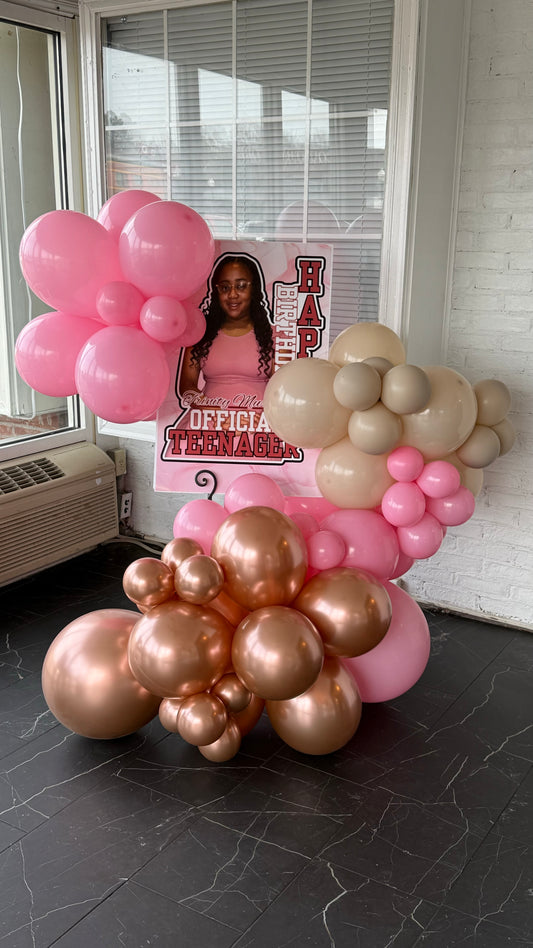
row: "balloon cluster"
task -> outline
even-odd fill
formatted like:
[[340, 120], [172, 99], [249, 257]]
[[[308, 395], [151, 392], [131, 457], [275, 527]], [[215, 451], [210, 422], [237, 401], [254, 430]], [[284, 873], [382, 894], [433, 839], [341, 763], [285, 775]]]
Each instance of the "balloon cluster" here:
[[51, 397], [63, 397], [78, 393], [90, 409], [101, 418], [118, 423], [131, 423], [153, 417], [167, 394], [170, 379], [164, 344], [180, 347], [194, 344], [202, 337], [206, 324], [199, 310], [183, 304], [207, 277], [214, 259], [214, 241], [207, 223], [193, 209], [180, 203], [160, 200], [156, 195], [139, 189], [116, 193], [102, 207], [96, 220], [74, 210], [53, 210], [36, 219], [24, 233], [20, 248], [20, 262], [24, 279], [37, 296], [55, 309], [30, 321], [16, 339], [15, 360], [19, 374], [33, 389]]

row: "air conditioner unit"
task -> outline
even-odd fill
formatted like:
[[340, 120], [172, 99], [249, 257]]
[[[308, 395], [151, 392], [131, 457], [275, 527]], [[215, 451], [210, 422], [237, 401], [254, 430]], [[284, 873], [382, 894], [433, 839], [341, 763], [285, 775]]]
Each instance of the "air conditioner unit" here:
[[118, 521], [115, 465], [106, 453], [92, 443], [82, 443], [0, 464], [0, 586], [36, 572], [93, 548], [103, 541], [118, 536]]

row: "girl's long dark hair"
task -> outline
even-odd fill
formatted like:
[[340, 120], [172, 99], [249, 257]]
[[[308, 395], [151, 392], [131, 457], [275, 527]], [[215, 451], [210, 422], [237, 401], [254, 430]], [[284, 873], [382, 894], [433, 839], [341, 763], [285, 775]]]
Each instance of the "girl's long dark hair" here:
[[206, 359], [212, 344], [227, 317], [221, 307], [216, 286], [223, 267], [230, 262], [244, 266], [249, 272], [252, 283], [251, 291], [250, 314], [253, 329], [259, 348], [259, 370], [263, 369], [269, 376], [273, 352], [273, 335], [269, 304], [264, 288], [264, 283], [258, 263], [254, 258], [244, 255], [224, 254], [218, 260], [208, 282], [208, 293], [200, 305], [206, 319], [206, 330], [202, 339], [191, 349], [191, 363], [201, 366]]

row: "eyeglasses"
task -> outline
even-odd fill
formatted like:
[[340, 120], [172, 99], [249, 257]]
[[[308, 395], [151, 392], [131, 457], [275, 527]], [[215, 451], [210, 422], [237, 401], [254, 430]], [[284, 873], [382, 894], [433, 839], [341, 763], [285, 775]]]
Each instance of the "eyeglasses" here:
[[221, 295], [228, 295], [232, 289], [239, 293], [244, 292], [252, 283], [252, 281], [244, 280], [238, 280], [233, 283], [227, 282], [223, 282], [215, 285], [216, 287]]

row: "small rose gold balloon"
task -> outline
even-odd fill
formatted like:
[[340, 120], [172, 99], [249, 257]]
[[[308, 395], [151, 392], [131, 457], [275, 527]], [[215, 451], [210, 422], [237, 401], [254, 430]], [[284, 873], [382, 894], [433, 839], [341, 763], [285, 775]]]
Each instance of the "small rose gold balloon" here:
[[325, 654], [329, 656], [355, 657], [371, 650], [383, 639], [391, 623], [392, 613], [391, 601], [385, 587], [368, 573], [348, 567], [338, 567], [323, 571], [310, 579], [294, 602], [294, 607], [310, 619], [323, 638]]
[[232, 626], [236, 627], [245, 617], [249, 613], [246, 609], [232, 599], [223, 589], [216, 598], [209, 602], [209, 606], [222, 614]]
[[174, 733], [178, 733], [178, 728], [177, 721], [182, 702], [186, 699], [182, 698], [164, 698], [159, 707], [159, 718], [162, 725], [167, 730]]
[[250, 703], [243, 711], [234, 713], [233, 716], [239, 727], [242, 737], [246, 736], [255, 726], [258, 722], [263, 712], [265, 704], [264, 700], [253, 694]]
[[237, 675], [249, 690], [260, 697], [278, 700], [295, 696], [306, 690], [315, 681], [322, 666], [324, 654], [322, 639], [311, 621], [299, 612], [286, 606], [270, 606], [256, 610], [246, 617], [235, 631], [232, 647], [232, 662]]
[[175, 594], [172, 570], [164, 562], [152, 557], [143, 557], [131, 563], [127, 568], [123, 577], [123, 587], [126, 594], [136, 605], [149, 609], [171, 598]]
[[67, 728], [85, 737], [96, 739], [115, 739], [133, 733], [156, 716], [161, 698], [146, 690], [132, 674], [127, 659], [127, 649], [132, 630], [140, 619], [136, 612], [118, 609], [104, 609], [89, 613], [74, 620], [63, 629], [50, 645], [43, 664], [42, 685], [45, 699], [54, 716]]
[[173, 572], [179, 564], [189, 557], [198, 554], [203, 553], [202, 545], [193, 539], [184, 537], [180, 538], [178, 537], [168, 542], [165, 546], [161, 554], [161, 559]]
[[215, 741], [207, 745], [199, 747], [200, 752], [206, 759], [216, 762], [223, 762], [229, 760], [234, 757], [240, 748], [242, 738], [240, 729], [234, 718], [230, 717], [223, 734]]
[[236, 674], [226, 674], [211, 688], [211, 693], [215, 695], [223, 701], [225, 706], [232, 712], [239, 712], [245, 709], [250, 702], [252, 696], [250, 692]]
[[205, 692], [186, 697], [183, 701], [178, 716], [178, 732], [183, 739], [196, 746], [210, 744], [219, 739], [225, 730], [228, 719], [227, 711], [222, 701], [216, 696]]
[[179, 597], [186, 601], [200, 604], [206, 604], [217, 597], [222, 590], [224, 583], [224, 575], [221, 567], [213, 557], [202, 554], [195, 554], [181, 562], [176, 568], [174, 579], [175, 589]]

